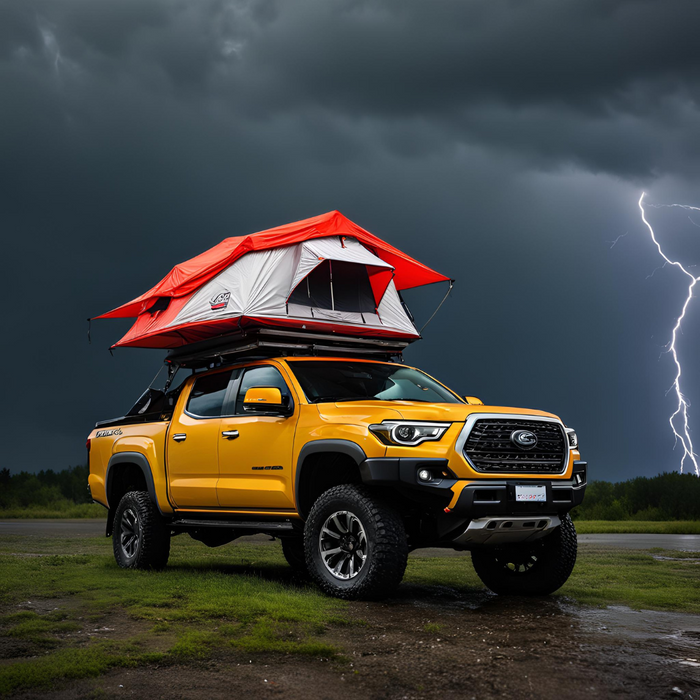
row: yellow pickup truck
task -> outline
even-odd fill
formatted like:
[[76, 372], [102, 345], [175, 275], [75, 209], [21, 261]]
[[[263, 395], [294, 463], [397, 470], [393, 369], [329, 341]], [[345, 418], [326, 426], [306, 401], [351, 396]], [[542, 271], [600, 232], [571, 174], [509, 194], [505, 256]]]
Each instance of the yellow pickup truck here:
[[208, 546], [222, 546], [245, 534], [266, 533], [279, 538], [288, 564], [309, 574], [325, 593], [347, 599], [374, 599], [388, 595], [401, 581], [410, 550], [429, 546], [471, 551], [475, 570], [487, 587], [499, 594], [544, 595], [556, 590], [568, 579], [576, 560], [576, 533], [568, 512], [583, 500], [587, 464], [580, 459], [576, 434], [554, 415], [542, 411], [489, 406], [472, 397], [462, 397], [422, 371], [397, 362], [362, 356], [294, 356], [241, 357], [225, 363], [221, 358], [195, 370], [175, 389], [147, 392], [127, 416], [98, 424], [88, 437], [91, 495], [109, 510], [107, 536], [112, 535], [115, 558], [120, 567], [161, 569], [167, 564], [171, 535], [184, 532]]

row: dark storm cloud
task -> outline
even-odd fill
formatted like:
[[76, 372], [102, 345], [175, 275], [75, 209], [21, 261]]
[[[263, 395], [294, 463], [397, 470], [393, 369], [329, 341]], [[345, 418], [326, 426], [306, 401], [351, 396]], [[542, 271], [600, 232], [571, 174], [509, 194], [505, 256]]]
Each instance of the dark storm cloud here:
[[687, 128], [696, 121], [700, 56], [696, 48], [700, 5], [692, 1], [667, 3], [634, 1], [562, 2], [426, 2], [414, 1], [301, 3], [247, 2], [78, 2], [22, 4], [2, 34], [4, 53], [14, 65], [35, 60], [34, 69], [46, 71], [49, 62], [80, 98], [93, 81], [108, 81], [118, 88], [145, 91], [168, 106], [196, 105], [232, 119], [263, 120], [296, 113], [326, 123], [347, 118], [377, 132], [386, 148], [399, 147], [385, 132], [408, 125], [414, 142], [434, 148], [436, 128], [445, 147], [459, 142], [484, 144], [541, 159], [543, 165], [572, 161], [594, 170], [643, 175], [686, 167], [695, 172], [700, 138]]
[[[666, 271], [644, 280], [658, 263], [634, 208], [642, 184], [670, 197], [694, 196], [700, 175], [698, 4], [694, 1], [489, 2], [394, 0], [327, 2], [111, 0], [14, 0], [0, 8], [0, 223], [6, 250], [3, 282], [6, 296], [4, 366], [22, 366], [7, 377], [4, 424], [17, 438], [2, 460], [13, 468], [63, 465], [82, 459], [82, 439], [93, 421], [123, 411], [151, 378], [161, 357], [148, 352], [121, 352], [113, 359], [103, 350], [129, 327], [120, 322], [93, 324], [94, 346], [86, 345], [84, 319], [118, 305], [150, 287], [174, 265], [224, 238], [336, 209], [460, 282], [424, 340], [407, 357], [460, 389], [496, 403], [533, 405], [555, 411], [588, 435], [590, 457], [607, 477], [676, 467], [665, 423], [670, 367], [657, 359], [676, 307], [679, 282]], [[427, 318], [442, 294], [438, 288], [410, 295], [418, 319]], [[37, 426], [26, 416], [39, 414], [52, 450], [27, 454]], [[657, 439], [651, 453], [635, 443], [640, 431]], [[611, 250], [608, 244], [627, 229], [632, 233]], [[676, 227], [680, 219], [658, 218]]]

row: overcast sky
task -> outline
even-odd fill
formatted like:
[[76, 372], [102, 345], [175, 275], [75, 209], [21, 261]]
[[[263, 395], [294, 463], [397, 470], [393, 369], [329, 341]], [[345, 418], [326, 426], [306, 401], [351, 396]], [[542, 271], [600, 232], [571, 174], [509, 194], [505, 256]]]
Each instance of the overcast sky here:
[[[700, 204], [700, 2], [670, 0], [434, 0], [4, 0], [0, 8], [0, 229], [3, 241], [2, 466], [17, 470], [59, 469], [84, 461], [84, 441], [94, 421], [125, 413], [159, 368], [164, 353], [152, 350], [106, 350], [128, 329], [129, 321], [95, 321], [89, 346], [86, 319], [134, 298], [160, 280], [172, 267], [224, 239], [334, 210], [457, 281], [453, 295], [406, 357], [463, 394], [477, 395], [487, 403], [550, 410], [576, 429], [593, 478], [614, 480], [678, 469], [680, 457], [666, 419], [674, 409], [672, 360], [664, 349], [685, 296], [688, 281], [676, 268], [663, 268], [636, 206], [643, 189], [651, 202]], [[649, 216], [665, 249], [688, 264], [700, 264], [700, 212], [650, 208]], [[693, 301], [678, 344], [695, 433], [700, 446], [700, 300]], [[405, 294], [419, 323], [428, 317], [444, 290], [434, 287]]]

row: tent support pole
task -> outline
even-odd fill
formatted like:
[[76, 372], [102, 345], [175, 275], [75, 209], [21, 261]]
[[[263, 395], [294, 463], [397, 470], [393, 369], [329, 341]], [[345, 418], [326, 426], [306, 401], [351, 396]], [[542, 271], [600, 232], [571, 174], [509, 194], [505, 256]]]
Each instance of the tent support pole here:
[[156, 374], [150, 383], [147, 388], [150, 389], [153, 385], [160, 374], [161, 370], [162, 372], [163, 367], [161, 366], [158, 370]]
[[331, 304], [331, 308], [333, 311], [335, 310], [334, 303], [333, 277], [332, 270], [332, 262], [333, 261], [329, 260], [330, 282]]
[[442, 300], [426, 323], [420, 328], [419, 334], [422, 335], [423, 331], [432, 320], [448, 297], [452, 290], [454, 285], [455, 280], [449, 280], [449, 287], [445, 295]]
[[163, 391], [165, 393], [167, 393], [174, 378], [179, 368], [179, 365], [172, 363], [168, 363], [168, 375]]

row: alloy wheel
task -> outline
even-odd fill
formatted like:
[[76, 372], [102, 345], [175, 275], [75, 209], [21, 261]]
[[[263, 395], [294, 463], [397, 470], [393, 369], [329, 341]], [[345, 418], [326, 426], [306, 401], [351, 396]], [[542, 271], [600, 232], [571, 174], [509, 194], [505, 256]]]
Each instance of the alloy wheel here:
[[346, 580], [354, 578], [360, 573], [366, 563], [368, 543], [364, 528], [359, 518], [351, 512], [343, 510], [335, 512], [327, 518], [321, 530], [319, 538], [319, 545], [322, 561], [329, 572], [337, 579]]
[[134, 557], [138, 552], [140, 541], [140, 527], [137, 513], [131, 508], [126, 508], [122, 514], [120, 526], [120, 545], [124, 556], [130, 559]]

